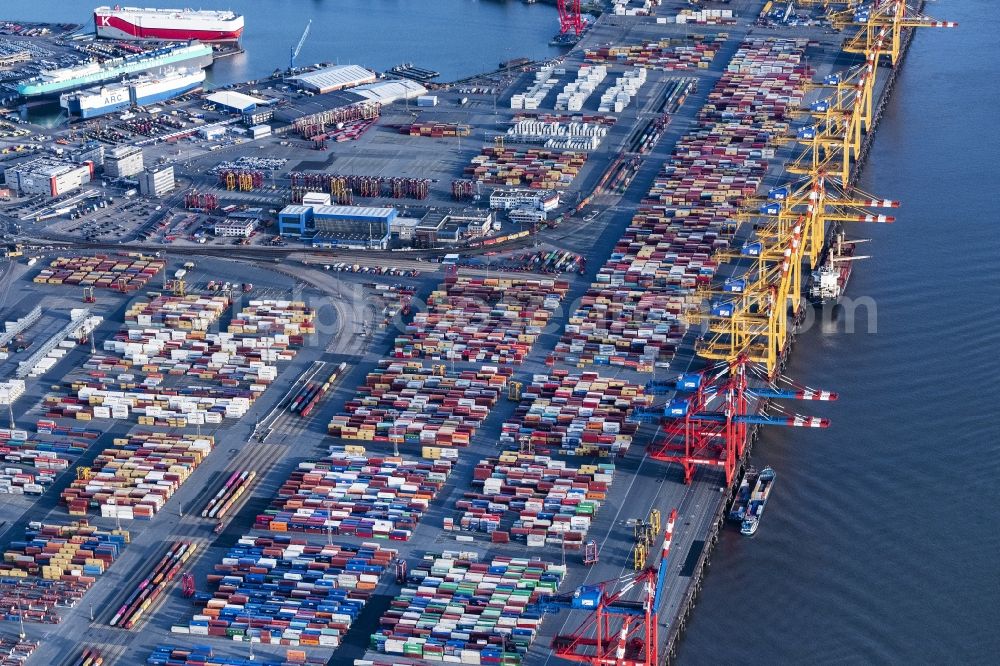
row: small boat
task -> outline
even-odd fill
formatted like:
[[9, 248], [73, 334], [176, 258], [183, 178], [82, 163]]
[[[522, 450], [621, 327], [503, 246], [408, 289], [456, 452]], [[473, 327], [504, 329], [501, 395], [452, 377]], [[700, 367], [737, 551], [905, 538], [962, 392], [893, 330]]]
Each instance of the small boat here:
[[757, 472], [752, 468], [748, 468], [745, 473], [732, 504], [728, 517], [730, 521], [742, 523], [745, 516], [747, 507], [751, 493], [751, 486], [757, 478]]
[[741, 534], [748, 536], [755, 535], [772, 489], [776, 474], [771, 467], [765, 467], [761, 472], [758, 477], [747, 506], [746, 513], [741, 526]]

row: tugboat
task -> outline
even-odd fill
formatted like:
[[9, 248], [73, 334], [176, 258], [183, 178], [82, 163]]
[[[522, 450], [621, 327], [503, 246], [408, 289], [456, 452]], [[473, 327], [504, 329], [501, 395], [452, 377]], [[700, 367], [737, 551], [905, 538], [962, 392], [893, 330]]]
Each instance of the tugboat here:
[[810, 279], [809, 294], [810, 301], [815, 305], [819, 306], [839, 303], [851, 276], [854, 260], [870, 258], [866, 256], [854, 256], [855, 244], [867, 242], [867, 239], [848, 240], [844, 236], [843, 231], [838, 229], [832, 241], [827, 247], [824, 254], [824, 260], [819, 269], [813, 272]]
[[755, 469], [751, 467], [747, 469], [732, 504], [728, 517], [730, 521], [741, 523], [744, 519], [751, 493], [751, 487], [754, 483], [758, 475]]
[[771, 492], [776, 474], [771, 467], [765, 467], [758, 476], [755, 486], [749, 500], [741, 528], [741, 533], [746, 536], [753, 536], [756, 532]]

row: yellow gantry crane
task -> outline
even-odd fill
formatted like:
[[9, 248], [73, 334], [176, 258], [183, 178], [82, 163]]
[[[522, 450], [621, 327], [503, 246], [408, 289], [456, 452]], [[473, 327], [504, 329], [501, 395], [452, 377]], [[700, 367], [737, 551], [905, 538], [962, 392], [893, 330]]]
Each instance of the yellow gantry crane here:
[[815, 119], [811, 126], [799, 129], [794, 136], [776, 140], [777, 144], [795, 141], [805, 148], [787, 170], [804, 175], [798, 182], [770, 190], [767, 199], [744, 201], [745, 209], [734, 218], [736, 224], [753, 219], [757, 234], [737, 251], [719, 253], [719, 260], [753, 261], [740, 276], [727, 279], [720, 289], [703, 289], [697, 293], [709, 304], [708, 309], [686, 315], [689, 323], [702, 323], [704, 330], [695, 350], [703, 358], [733, 362], [742, 356], [765, 366], [770, 377], [776, 375], [790, 336], [790, 324], [802, 310], [803, 264], [816, 269], [825, 250], [827, 226], [849, 221], [892, 222], [892, 217], [872, 213], [868, 208], [897, 207], [898, 203], [848, 189], [852, 162], [860, 156], [863, 134], [871, 129], [876, 77], [881, 56], [890, 52], [887, 45], [893, 28], [882, 24], [865, 43], [865, 62], [839, 75], [831, 75], [809, 88], [827, 90], [830, 94], [801, 112]]
[[888, 29], [889, 38], [886, 51], [890, 56], [893, 66], [897, 63], [901, 54], [902, 36], [903, 29], [920, 28], [953, 28], [958, 26], [958, 22], [941, 21], [919, 13], [904, 0], [876, 0], [875, 2], [861, 6], [852, 6], [845, 9], [828, 13], [828, 18], [833, 26], [839, 30], [859, 25], [860, 31], [844, 43], [843, 50], [847, 52], [867, 54], [878, 39], [883, 27]]
[[763, 364], [772, 374], [776, 371], [788, 337], [789, 303], [795, 314], [800, 306], [801, 296], [802, 235], [805, 221], [803, 215], [784, 208], [768, 226], [758, 230], [756, 238], [744, 244], [737, 253], [720, 253], [720, 260], [751, 259], [755, 264], [739, 278], [731, 278], [724, 283], [723, 295], [701, 294], [709, 297], [709, 310], [688, 314], [688, 322], [699, 322], [706, 328], [704, 337], [696, 342], [696, 353], [704, 358], [732, 362], [742, 355], [751, 361]]

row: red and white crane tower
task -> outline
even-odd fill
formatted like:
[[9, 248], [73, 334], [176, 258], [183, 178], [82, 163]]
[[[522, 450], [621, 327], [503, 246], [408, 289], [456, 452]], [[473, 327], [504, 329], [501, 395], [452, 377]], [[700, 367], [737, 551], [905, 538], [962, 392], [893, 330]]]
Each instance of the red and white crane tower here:
[[569, 594], [553, 595], [541, 600], [542, 611], [555, 613], [562, 609], [591, 611], [581, 625], [572, 633], [554, 636], [552, 643], [553, 653], [559, 658], [594, 666], [659, 666], [658, 612], [662, 602], [668, 568], [667, 562], [678, 511], [673, 508], [667, 521], [660, 562], [630, 576], [581, 587]]
[[[698, 373], [681, 374], [674, 382], [650, 382], [645, 389], [652, 394], [677, 393], [666, 405], [635, 412], [632, 419], [662, 423], [662, 434], [651, 444], [650, 457], [655, 460], [680, 464], [683, 470], [685, 483], [690, 483], [698, 466], [722, 467], [728, 484], [733, 481], [738, 460], [743, 456], [747, 439], [747, 425], [773, 425], [791, 427], [829, 427], [829, 420], [789, 412], [772, 401], [780, 399], [831, 401], [838, 399], [837, 393], [801, 386], [784, 377], [769, 381], [765, 370], [741, 357], [732, 364], [720, 363]], [[752, 386], [747, 379], [750, 373], [756, 380]], [[766, 403], [768, 414], [761, 411]]]

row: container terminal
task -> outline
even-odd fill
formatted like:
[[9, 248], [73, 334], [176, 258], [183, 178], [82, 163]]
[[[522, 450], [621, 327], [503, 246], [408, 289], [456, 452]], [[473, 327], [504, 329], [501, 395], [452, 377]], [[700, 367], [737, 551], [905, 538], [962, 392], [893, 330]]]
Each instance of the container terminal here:
[[[96, 39], [70, 27], [4, 24], [10, 98], [0, 129], [5, 260], [0, 277], [0, 402], [8, 406], [0, 447], [3, 451], [0, 590], [6, 610], [0, 640], [4, 663], [84, 663], [657, 664], [674, 660], [712, 552], [736, 498], [755, 508], [751, 532], [766, 532], [777, 508], [761, 515], [779, 468], [739, 493], [752, 447], [765, 456], [768, 427], [827, 428], [828, 420], [798, 413], [800, 402], [836, 400], [836, 392], [797, 384], [781, 374], [809, 302], [811, 274], [861, 256], [839, 250], [853, 225], [888, 223], [898, 202], [858, 190], [853, 184], [915, 29], [953, 27], [894, 0], [865, 5], [736, 1], [727, 3], [613, 2], [593, 20], [582, 21], [578, 4], [558, 2], [554, 12], [571, 48], [555, 62], [507, 61], [499, 70], [448, 84], [417, 64], [396, 76], [359, 65], [295, 65], [309, 27], [274, 77], [205, 92], [189, 89], [141, 104], [125, 89], [121, 107], [89, 118], [81, 112], [41, 126], [26, 85], [89, 59], [148, 58], [145, 41]], [[840, 298], [851, 270], [833, 270], [819, 301]], [[94, 85], [89, 79], [70, 91], [79, 105]]]

